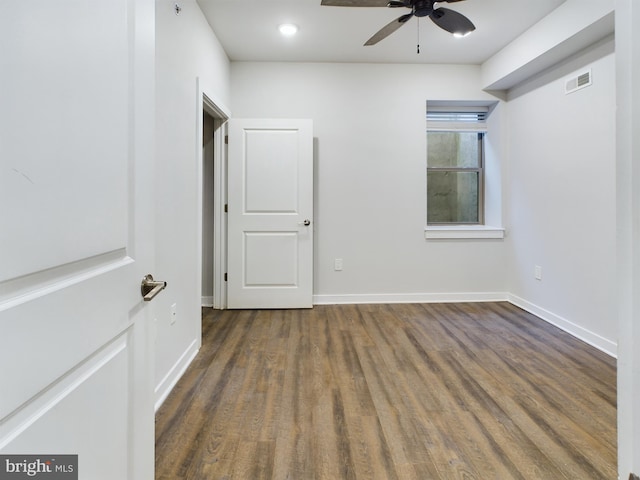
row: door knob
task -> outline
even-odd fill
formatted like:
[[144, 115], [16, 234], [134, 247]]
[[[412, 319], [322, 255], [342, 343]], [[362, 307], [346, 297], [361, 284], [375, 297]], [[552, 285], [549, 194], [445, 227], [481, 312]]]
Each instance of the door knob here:
[[308, 219], [306, 219], [302, 222], [299, 222], [300, 225], [309, 226], [311, 223], [312, 222]]
[[143, 279], [141, 283], [141, 293], [144, 301], [149, 301], [153, 299], [157, 294], [167, 286], [167, 282], [163, 281], [155, 281], [151, 274], [147, 274]]

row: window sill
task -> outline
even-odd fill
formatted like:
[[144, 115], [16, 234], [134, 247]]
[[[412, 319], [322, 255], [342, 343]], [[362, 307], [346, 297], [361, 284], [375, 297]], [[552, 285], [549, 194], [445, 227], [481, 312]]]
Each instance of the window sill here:
[[505, 234], [504, 228], [479, 225], [457, 225], [455, 226], [429, 226], [425, 227], [425, 239], [503, 239]]

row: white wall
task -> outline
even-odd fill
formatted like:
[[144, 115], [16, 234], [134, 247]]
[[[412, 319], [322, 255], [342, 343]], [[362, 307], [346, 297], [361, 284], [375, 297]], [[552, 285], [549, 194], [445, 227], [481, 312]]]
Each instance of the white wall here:
[[[245, 63], [233, 62], [231, 68], [231, 99], [235, 117], [310, 118], [314, 121], [316, 175], [315, 208], [316, 261], [314, 290], [316, 302], [472, 299], [504, 296], [506, 281], [504, 243], [500, 240], [425, 240], [426, 206], [426, 157], [425, 112], [427, 100], [496, 100], [478, 89], [480, 70], [477, 66], [425, 65]], [[339, 272], [333, 270], [334, 258], [344, 259], [344, 270]]]
[[[154, 301], [157, 313], [156, 362], [156, 401], [161, 401], [199, 346], [201, 338], [201, 320], [200, 233], [201, 219], [198, 214], [201, 208], [199, 196], [202, 144], [198, 142], [198, 119], [203, 116], [199, 103], [196, 78], [200, 79], [200, 88], [225, 105], [229, 105], [229, 61], [195, 1], [184, 0], [179, 3], [182, 8], [180, 15], [175, 14], [173, 0], [158, 0], [156, 4], [156, 138], [157, 178], [156, 182], [157, 208], [157, 272], [153, 272], [155, 277], [168, 282], [168, 287]], [[176, 304], [176, 321], [172, 326], [170, 310]]]
[[[609, 39], [566, 61], [561, 65], [510, 91], [508, 106], [508, 156], [509, 160], [507, 218], [509, 261], [509, 288], [513, 301], [610, 353], [615, 354], [617, 338], [615, 307], [616, 241], [615, 89], [615, 62], [613, 39]], [[564, 83], [568, 75], [586, 68], [592, 68], [593, 85], [569, 95], [564, 94]], [[542, 281], [534, 279], [535, 265], [542, 267]]]

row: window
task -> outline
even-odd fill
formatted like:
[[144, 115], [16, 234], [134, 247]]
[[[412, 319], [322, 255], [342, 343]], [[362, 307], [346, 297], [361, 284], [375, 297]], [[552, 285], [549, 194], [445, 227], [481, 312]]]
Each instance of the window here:
[[486, 127], [487, 107], [479, 107], [433, 108], [428, 106], [427, 113], [427, 225], [484, 225], [484, 142]]

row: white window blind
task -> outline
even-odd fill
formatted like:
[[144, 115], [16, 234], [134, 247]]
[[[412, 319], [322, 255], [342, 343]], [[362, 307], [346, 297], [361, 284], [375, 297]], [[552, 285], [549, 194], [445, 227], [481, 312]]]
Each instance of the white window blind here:
[[489, 112], [487, 107], [428, 107], [427, 114], [427, 131], [454, 131], [483, 132], [487, 131], [486, 121]]

